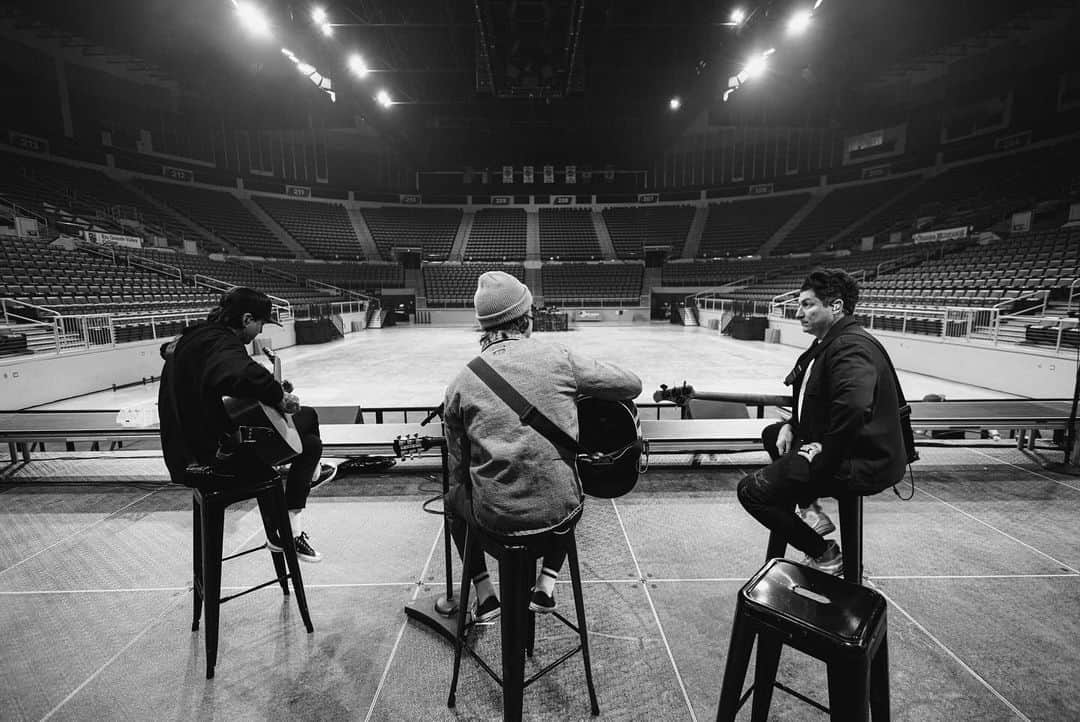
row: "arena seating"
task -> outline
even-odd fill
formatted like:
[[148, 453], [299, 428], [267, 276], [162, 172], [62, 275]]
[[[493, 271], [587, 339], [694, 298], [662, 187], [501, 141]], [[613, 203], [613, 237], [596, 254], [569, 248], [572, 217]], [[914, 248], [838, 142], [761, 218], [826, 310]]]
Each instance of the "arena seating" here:
[[[278, 297], [288, 300], [292, 305], [319, 304], [350, 300], [344, 297], [332, 296], [304, 286], [302, 282], [294, 282], [257, 270], [263, 267], [261, 263], [253, 263], [237, 259], [215, 260], [205, 256], [144, 249], [140, 251], [129, 251], [135, 255], [144, 255], [159, 262], [175, 266], [181, 269], [185, 274], [199, 274], [228, 284], [252, 287]], [[214, 292], [216, 298], [221, 292]]]
[[446, 260], [451, 249], [462, 218], [462, 210], [455, 208], [414, 208], [380, 207], [363, 209], [362, 213], [383, 260], [393, 260], [392, 249], [396, 247], [422, 247], [424, 258], [435, 260]]
[[593, 260], [603, 258], [591, 216], [591, 211], [580, 209], [566, 209], [540, 208], [539, 213], [540, 255], [545, 260]]
[[403, 270], [398, 264], [380, 262], [360, 263], [339, 262], [329, 263], [316, 263], [278, 260], [266, 262], [260, 265], [279, 270], [294, 276], [301, 281], [308, 279], [367, 294], [377, 295], [385, 288], [400, 288], [404, 286]]
[[478, 276], [488, 271], [495, 270], [504, 271], [524, 281], [524, 266], [516, 264], [472, 262], [470, 263], [426, 263], [423, 267], [423, 273], [426, 298], [429, 306], [438, 307], [462, 307], [471, 306], [476, 289]]
[[144, 190], [189, 218], [204, 229], [213, 233], [235, 246], [244, 254], [267, 257], [294, 257], [293, 252], [280, 243], [276, 237], [233, 196], [225, 191], [215, 191], [198, 187], [138, 179], [134, 182]]
[[476, 212], [464, 253], [465, 260], [524, 260], [526, 253], [526, 243], [527, 225], [526, 214], [523, 209], [482, 209]]
[[681, 257], [695, 212], [694, 206], [635, 206], [630, 207], [612, 207], [604, 209], [602, 213], [617, 256], [621, 259], [643, 258], [643, 245], [671, 245], [673, 258]]
[[177, 279], [166, 277], [138, 267], [117, 264], [105, 257], [78, 250], [72, 251], [31, 240], [7, 238], [0, 245], [0, 269], [0, 297], [9, 297], [51, 309], [63, 315], [104, 313], [125, 314], [171, 313], [205, 309], [213, 305], [217, 294], [206, 290], [184, 285]]
[[1076, 171], [1072, 159], [1080, 150], [1080, 141], [1076, 140], [1044, 148], [1003, 156], [999, 156], [952, 168], [926, 181], [908, 196], [880, 214], [869, 219], [850, 235], [848, 245], [855, 245], [860, 237], [893, 231], [911, 232], [917, 219], [923, 219], [922, 229], [972, 225], [977, 230], [986, 229], [998, 222], [1008, 219], [1013, 212], [1034, 209], [1039, 201], [1066, 198]]
[[1033, 291], [1062, 289], [1059, 295], [1080, 275], [1080, 229], [1064, 230], [1023, 234], [985, 245], [971, 245], [960, 251], [882, 276], [865, 284], [865, 303], [892, 306], [967, 306], [988, 307]]
[[772, 250], [773, 254], [795, 253], [812, 251], [848, 226], [918, 181], [915, 176], [899, 178], [834, 189], [788, 234], [784, 241]]
[[737, 259], [698, 261], [678, 263], [669, 263], [664, 266], [662, 278], [665, 286], [681, 287], [694, 286], [720, 286], [750, 277], [756, 277], [762, 280], [786, 269], [803, 264], [802, 259], [794, 260], [786, 258], [767, 258], [765, 259]]
[[335, 260], [340, 259], [363, 260], [364, 253], [345, 208], [341, 204], [284, 199], [269, 196], [253, 195], [252, 199], [264, 210], [294, 239], [316, 258]]
[[639, 263], [603, 262], [599, 263], [548, 263], [541, 268], [541, 275], [545, 305], [551, 304], [564, 306], [577, 305], [592, 305], [595, 301], [639, 305], [642, 290], [643, 266]]
[[698, 257], [716, 257], [750, 255], [757, 253], [761, 247], [808, 199], [808, 194], [801, 193], [792, 195], [769, 197], [710, 204], [708, 215], [698, 251]]

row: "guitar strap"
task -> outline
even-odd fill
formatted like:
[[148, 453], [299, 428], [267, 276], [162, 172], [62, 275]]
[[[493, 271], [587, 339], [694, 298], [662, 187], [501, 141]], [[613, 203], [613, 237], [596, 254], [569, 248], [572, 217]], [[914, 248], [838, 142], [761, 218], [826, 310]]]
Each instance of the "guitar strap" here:
[[504, 402], [517, 414], [521, 422], [530, 426], [558, 448], [569, 450], [576, 455], [582, 452], [579, 443], [557, 426], [525, 398], [504, 378], [481, 357], [477, 356], [468, 363], [468, 368]]

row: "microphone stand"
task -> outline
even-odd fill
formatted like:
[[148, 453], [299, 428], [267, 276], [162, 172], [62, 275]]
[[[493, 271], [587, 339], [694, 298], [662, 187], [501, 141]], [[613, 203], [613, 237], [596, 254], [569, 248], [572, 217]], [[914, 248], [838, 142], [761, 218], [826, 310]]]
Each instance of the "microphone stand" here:
[[[444, 509], [443, 520], [443, 530], [445, 573], [445, 594], [438, 596], [432, 604], [430, 597], [418, 598], [407, 603], [405, 609], [407, 616], [423, 624], [446, 637], [448, 641], [455, 642], [457, 637], [457, 624], [458, 602], [454, 592], [452, 564], [452, 543], [449, 520]], [[441, 439], [439, 445], [441, 458], [443, 497], [449, 492], [449, 461], [447, 444]], [[441, 404], [427, 415], [420, 425], [425, 426], [437, 417], [441, 418], [445, 406]]]

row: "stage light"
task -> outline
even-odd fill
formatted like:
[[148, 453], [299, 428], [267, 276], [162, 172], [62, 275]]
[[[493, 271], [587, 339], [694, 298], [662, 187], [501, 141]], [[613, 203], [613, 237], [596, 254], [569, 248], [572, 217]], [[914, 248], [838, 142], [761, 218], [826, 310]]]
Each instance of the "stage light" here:
[[270, 23], [269, 19], [263, 10], [257, 6], [249, 2], [235, 2], [236, 13], [242, 24], [251, 34], [262, 37], [269, 37], [271, 33]]
[[304, 75], [309, 77], [316, 72], [316, 68], [313, 66], [305, 62], [298, 62], [296, 66], [300, 73]]
[[284, 55], [294, 62], [298, 62], [297, 58], [294, 53], [290, 50], [286, 48], [282, 48], [281, 51], [283, 55]]
[[788, 21], [787, 28], [788, 35], [798, 35], [803, 33], [808, 27], [811, 21], [811, 11], [804, 9], [795, 12]]
[[818, 9], [823, 2], [823, 0], [816, 0], [816, 1], [813, 7], [814, 10]]
[[324, 35], [328, 37], [332, 36], [333, 32], [332, 26], [328, 23], [321, 24], [321, 30]]
[[669, 106], [670, 110], [675, 111], [679, 110], [681, 106], [681, 99], [676, 96], [669, 99]]
[[745, 20], [746, 16], [745, 11], [741, 8], [735, 8], [732, 12], [730, 18], [731, 22], [735, 25], [739, 25]]
[[740, 76], [740, 82], [743, 82], [743, 75], [747, 79], [751, 79], [756, 78], [763, 74], [767, 67], [767, 55], [763, 54], [755, 57], [749, 60], [746, 65]]
[[327, 23], [327, 14], [324, 8], [316, 6], [312, 11], [312, 18], [315, 23], [321, 25]]
[[349, 56], [347, 63], [349, 70], [355, 75], [360, 78], [365, 78], [370, 72], [370, 70], [362, 57], [358, 54], [353, 54]]
[[385, 90], [379, 90], [377, 94], [375, 99], [382, 107], [387, 108], [391, 107], [392, 101], [390, 94]]

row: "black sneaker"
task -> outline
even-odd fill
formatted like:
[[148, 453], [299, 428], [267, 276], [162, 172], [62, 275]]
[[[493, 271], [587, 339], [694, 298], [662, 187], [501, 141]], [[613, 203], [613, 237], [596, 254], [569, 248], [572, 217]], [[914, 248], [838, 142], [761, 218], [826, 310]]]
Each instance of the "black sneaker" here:
[[313, 563], [319, 563], [322, 559], [322, 555], [313, 548], [310, 543], [309, 538], [306, 532], [303, 532], [295, 538], [295, 544], [298, 558], [302, 561]]
[[534, 589], [529, 606], [529, 610], [535, 613], [544, 614], [551, 613], [557, 608], [557, 604], [552, 595], [549, 595], [543, 591]]
[[327, 482], [331, 480], [335, 477], [338, 470], [337, 466], [325, 463], [321, 463], [315, 479], [311, 482], [311, 488]]
[[485, 599], [482, 603], [478, 604], [474, 616], [475, 623], [483, 623], [490, 622], [499, 617], [501, 613], [501, 605], [499, 599], [493, 594]]

